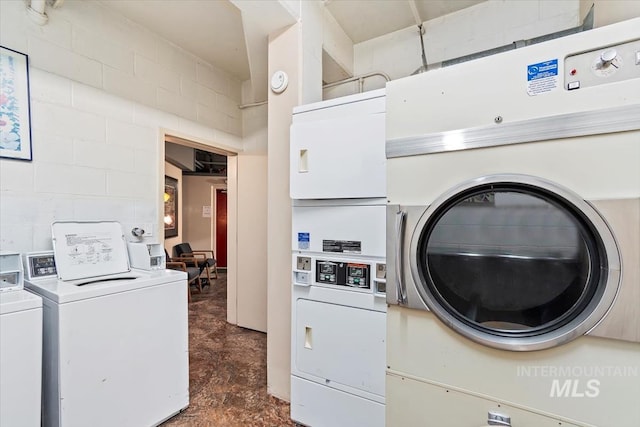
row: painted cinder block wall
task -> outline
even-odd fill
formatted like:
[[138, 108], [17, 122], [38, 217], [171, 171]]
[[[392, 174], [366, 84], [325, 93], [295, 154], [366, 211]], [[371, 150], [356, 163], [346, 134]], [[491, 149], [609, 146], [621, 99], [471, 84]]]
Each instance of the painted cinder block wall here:
[[161, 132], [167, 130], [238, 150], [242, 149], [240, 113], [236, 106], [240, 101], [240, 82], [119, 16], [108, 12], [97, 1], [67, 2], [59, 10], [48, 8], [49, 22], [41, 27], [28, 18], [23, 0], [3, 0], [0, 4], [0, 44], [29, 55], [30, 71], [33, 162], [0, 159], [0, 245], [2, 249], [22, 252], [51, 249], [50, 224], [56, 220], [118, 220], [127, 232], [136, 225], [156, 233], [148, 239], [162, 241], [159, 231], [159, 196], [161, 189], [164, 149]]
[[242, 136], [241, 110], [237, 108], [241, 101], [241, 81], [121, 16], [95, 1], [73, 1], [64, 3], [59, 9], [47, 8], [49, 22], [42, 26], [36, 25], [26, 15], [25, 1], [19, 0], [3, 0], [0, 5], [0, 30], [2, 45], [30, 55], [32, 66], [102, 90], [115, 96], [133, 101], [236, 136]]

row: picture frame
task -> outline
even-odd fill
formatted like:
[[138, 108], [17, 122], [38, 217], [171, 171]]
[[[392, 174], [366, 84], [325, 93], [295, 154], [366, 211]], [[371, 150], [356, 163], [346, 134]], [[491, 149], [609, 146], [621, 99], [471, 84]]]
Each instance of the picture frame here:
[[32, 161], [32, 148], [30, 102], [29, 71], [29, 64], [27, 55], [0, 45], [0, 158], [4, 158], [28, 161]]
[[163, 198], [164, 202], [164, 237], [167, 238], [176, 237], [178, 234], [179, 219], [178, 212], [178, 199], [179, 195], [178, 180], [172, 177], [165, 175], [165, 186]]

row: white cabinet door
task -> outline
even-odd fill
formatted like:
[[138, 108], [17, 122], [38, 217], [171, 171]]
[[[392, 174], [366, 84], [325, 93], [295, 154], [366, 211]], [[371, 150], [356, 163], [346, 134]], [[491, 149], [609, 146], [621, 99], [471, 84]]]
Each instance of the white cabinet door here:
[[357, 117], [294, 123], [291, 128], [290, 179], [290, 193], [292, 199], [370, 198], [385, 197], [386, 192], [385, 118], [384, 112]]
[[386, 320], [385, 313], [302, 299], [297, 299], [296, 309], [293, 370], [324, 381], [328, 386], [349, 387], [378, 395], [384, 397], [385, 367], [385, 342]]

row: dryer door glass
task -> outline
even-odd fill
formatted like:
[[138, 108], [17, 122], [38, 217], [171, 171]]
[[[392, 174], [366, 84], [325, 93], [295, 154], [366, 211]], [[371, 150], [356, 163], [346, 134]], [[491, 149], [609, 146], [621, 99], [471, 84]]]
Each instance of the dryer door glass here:
[[457, 195], [442, 204], [425, 225], [418, 246], [418, 264], [424, 289], [437, 312], [443, 310], [468, 327], [495, 335], [513, 337], [540, 335], [564, 326], [583, 314], [602, 292], [601, 270], [606, 267], [606, 257], [602, 256], [602, 245], [599, 237], [585, 216], [569, 202], [548, 191], [529, 186], [507, 183], [473, 188]]

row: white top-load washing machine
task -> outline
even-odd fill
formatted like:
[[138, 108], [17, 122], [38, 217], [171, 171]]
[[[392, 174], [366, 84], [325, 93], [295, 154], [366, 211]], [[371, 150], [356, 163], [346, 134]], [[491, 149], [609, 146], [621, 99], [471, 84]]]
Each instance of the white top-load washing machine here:
[[634, 427], [640, 425], [640, 173], [640, 19], [635, 19], [390, 82], [387, 87], [388, 282], [387, 425], [405, 427], [431, 425], [452, 427], [494, 425], [521, 427], [565, 426]]
[[40, 273], [26, 282], [26, 287], [42, 297], [44, 308], [43, 381], [43, 426], [82, 427], [87, 426], [155, 426], [182, 410], [189, 403], [187, 289], [185, 273], [172, 270], [141, 271], [129, 269], [125, 238], [119, 223], [112, 222], [59, 222], [52, 225], [54, 252], [31, 258]]
[[385, 219], [384, 90], [370, 92], [298, 107], [294, 111], [291, 133], [291, 196], [293, 200], [292, 225], [292, 270], [291, 418], [300, 424], [316, 427], [384, 426], [385, 336], [386, 313], [385, 290]]
[[0, 341], [0, 426], [16, 426], [33, 427], [40, 426], [41, 418], [42, 350], [42, 299], [23, 289], [22, 262], [19, 253], [0, 253]]

